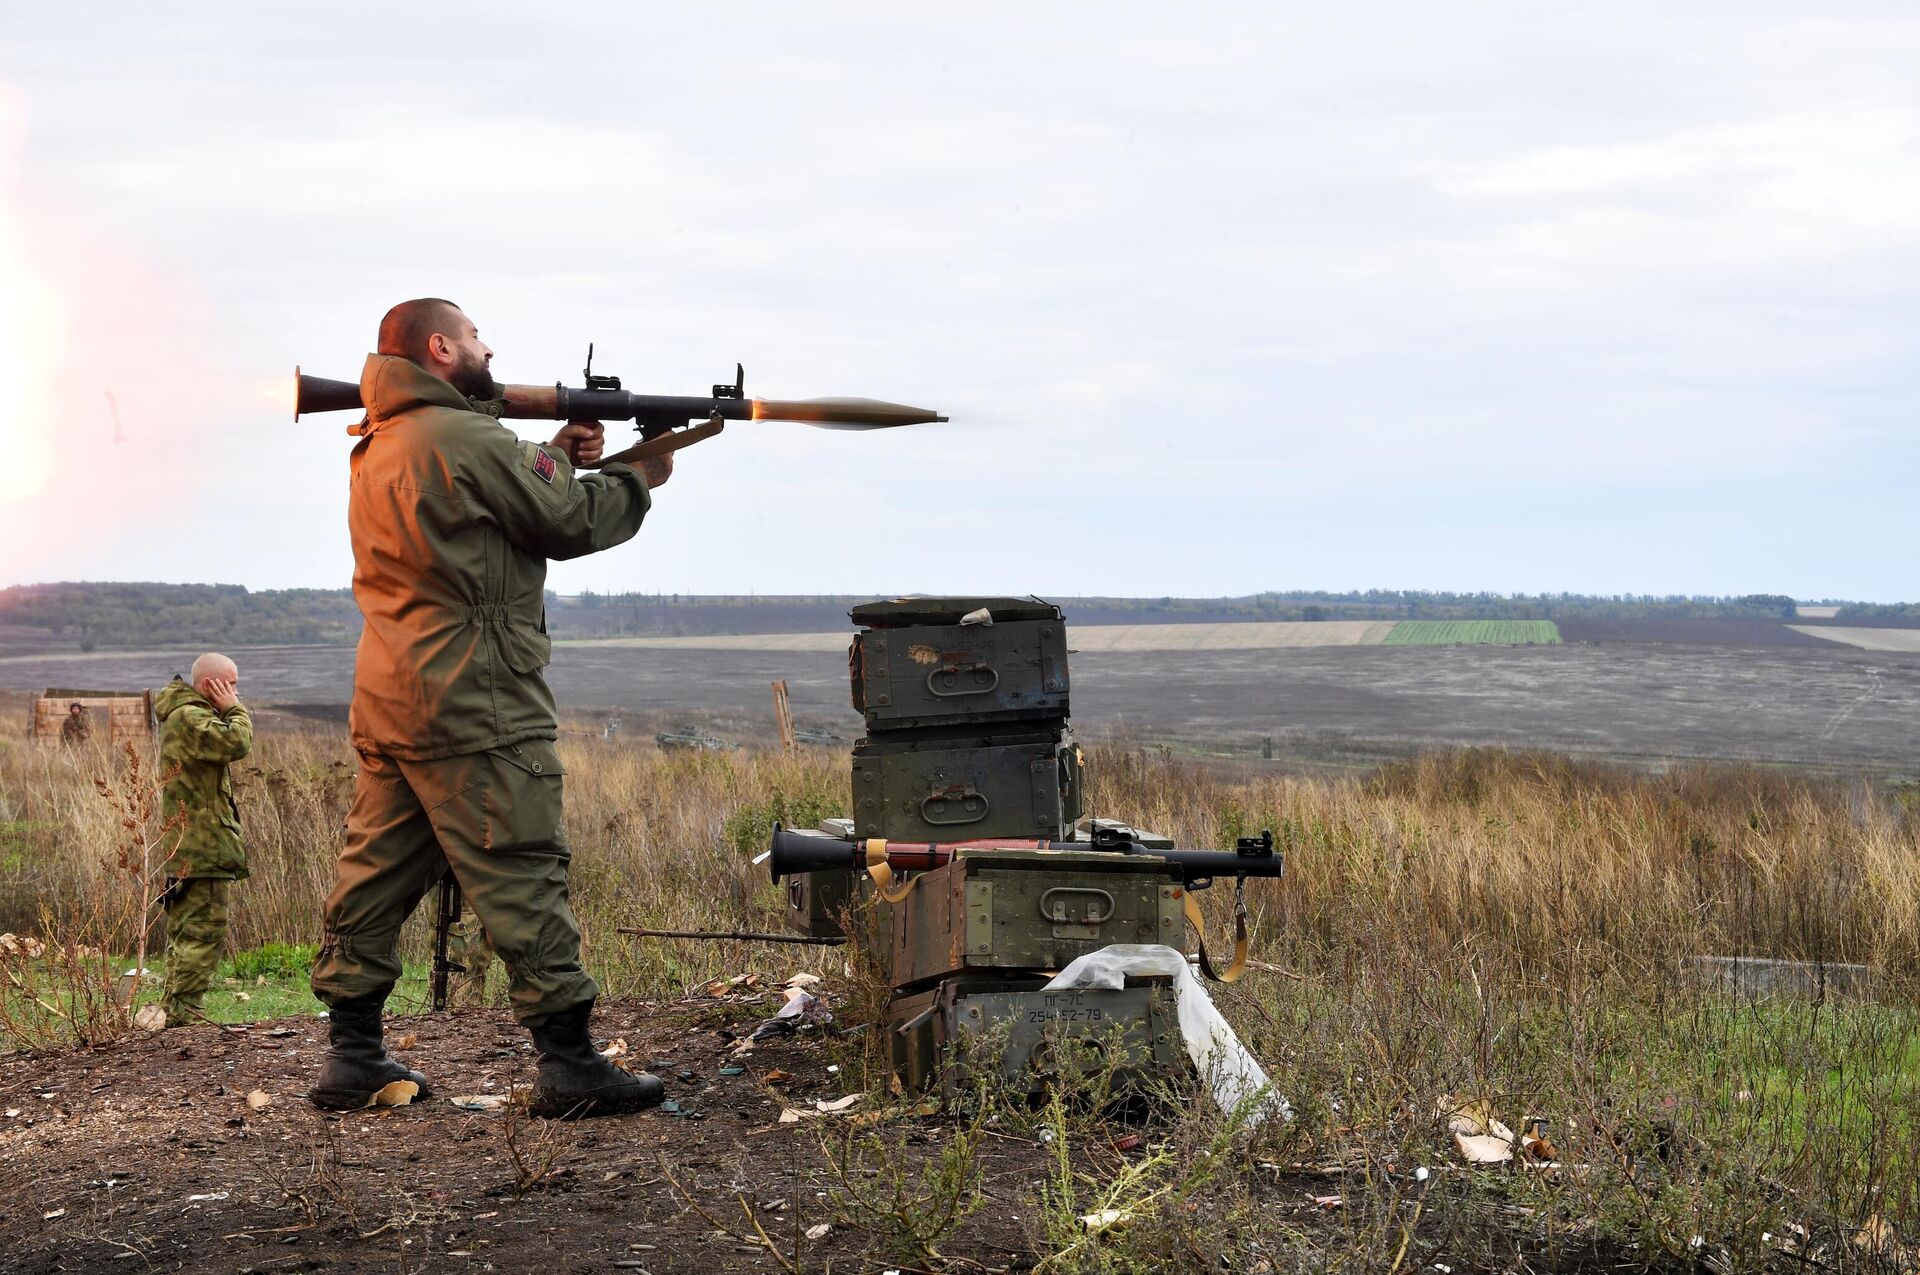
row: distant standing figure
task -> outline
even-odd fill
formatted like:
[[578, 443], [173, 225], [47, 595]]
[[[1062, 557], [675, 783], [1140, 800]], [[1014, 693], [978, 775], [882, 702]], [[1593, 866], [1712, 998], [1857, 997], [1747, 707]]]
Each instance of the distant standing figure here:
[[91, 733], [91, 725], [86, 707], [78, 701], [69, 704], [69, 713], [62, 725], [61, 737], [64, 745], [70, 747], [77, 747], [86, 743]]
[[203, 1019], [202, 1003], [224, 947], [231, 882], [248, 876], [238, 808], [233, 796], [229, 766], [250, 753], [253, 729], [249, 714], [237, 698], [237, 666], [225, 656], [209, 653], [196, 659], [187, 682], [176, 676], [156, 699], [162, 772], [173, 772], [162, 791], [163, 819], [182, 821], [159, 842], [168, 859], [168, 888], [163, 896], [168, 938], [164, 1007], [168, 1028]]

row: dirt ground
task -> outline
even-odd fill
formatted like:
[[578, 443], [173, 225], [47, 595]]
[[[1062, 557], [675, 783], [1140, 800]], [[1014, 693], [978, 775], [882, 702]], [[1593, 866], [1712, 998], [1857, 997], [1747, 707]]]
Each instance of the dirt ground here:
[[[433, 1081], [434, 1095], [411, 1105], [342, 1114], [317, 1111], [303, 1097], [326, 1043], [325, 1021], [317, 1015], [141, 1034], [96, 1049], [0, 1057], [0, 1272], [174, 1271], [591, 1272], [1027, 1272], [1046, 1250], [1034, 1199], [1053, 1150], [1029, 1135], [994, 1128], [978, 1143], [980, 1206], [937, 1243], [940, 1260], [916, 1265], [873, 1214], [849, 1206], [832, 1158], [849, 1118], [884, 1141], [851, 1168], [870, 1196], [917, 1182], [963, 1119], [869, 1092], [847, 1112], [783, 1123], [781, 1113], [845, 1097], [852, 1045], [813, 1033], [736, 1052], [736, 1040], [772, 1008], [771, 995], [602, 1003], [597, 1028], [667, 1083], [667, 1102], [651, 1112], [568, 1124], [455, 1106], [453, 1095], [500, 1094], [531, 1079], [534, 1063], [524, 1034], [503, 1011], [467, 1010], [390, 1020], [389, 1045]], [[1205, 1214], [1182, 1217], [1173, 1269], [1272, 1272], [1314, 1269], [1348, 1251], [1348, 1221], [1326, 1193], [1368, 1189], [1379, 1169], [1259, 1163], [1238, 1170], [1260, 1225], [1222, 1247]], [[1458, 1209], [1446, 1223], [1435, 1206], [1404, 1214], [1406, 1272], [1591, 1272], [1651, 1268], [1630, 1250], [1541, 1239], [1500, 1219], [1529, 1210]], [[1109, 1176], [1148, 1154], [1177, 1111], [1140, 1126], [1097, 1125], [1073, 1151], [1076, 1165], [1095, 1158]]]
[[[338, 1115], [314, 1110], [302, 1097], [326, 1044], [325, 1019], [310, 1017], [255, 1023], [246, 1031], [206, 1026], [141, 1036], [89, 1052], [0, 1058], [0, 1182], [10, 1206], [0, 1210], [0, 1271], [17, 1272], [112, 1270], [274, 1271], [339, 1270], [778, 1271], [768, 1252], [724, 1234], [687, 1204], [690, 1198], [735, 1232], [748, 1233], [741, 1200], [790, 1257], [797, 1231], [830, 1220], [818, 1120], [780, 1125], [781, 1108], [842, 1096], [841, 1076], [827, 1071], [833, 1051], [816, 1038], [764, 1043], [740, 1059], [730, 1053], [735, 1026], [770, 1010], [705, 998], [674, 1005], [603, 1004], [597, 1027], [667, 1082], [670, 1109], [568, 1124], [457, 1109], [448, 1096], [503, 1091], [533, 1075], [526, 1035], [502, 1012], [473, 1010], [393, 1021], [389, 1044], [415, 1038], [400, 1054], [430, 1073], [435, 1096], [412, 1106]], [[963, 1250], [988, 1268], [1017, 1266], [1026, 1247], [1021, 1227], [1004, 1211], [986, 1210], [970, 1224]], [[988, 1147], [986, 1188], [995, 1199], [1016, 1200], [1037, 1164], [1038, 1145], [1007, 1138]], [[866, 1269], [873, 1238], [839, 1223], [818, 1242], [801, 1241], [809, 1268]], [[910, 1143], [932, 1148], [943, 1135], [938, 1119], [924, 1119], [909, 1132]], [[248, 1105], [255, 1090], [272, 1098], [262, 1110]], [[761, 1078], [779, 1070], [793, 1077], [774, 1086]]]

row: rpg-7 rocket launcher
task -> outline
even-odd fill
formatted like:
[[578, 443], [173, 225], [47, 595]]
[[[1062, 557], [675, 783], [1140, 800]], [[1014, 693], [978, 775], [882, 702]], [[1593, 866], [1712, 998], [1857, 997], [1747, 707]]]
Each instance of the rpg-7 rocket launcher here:
[[[599, 464], [636, 462], [674, 451], [719, 433], [726, 421], [789, 421], [838, 430], [867, 430], [946, 421], [947, 417], [926, 409], [866, 398], [841, 397], [794, 400], [749, 398], [744, 395], [744, 369], [737, 363], [734, 383], [713, 385], [709, 397], [641, 394], [623, 390], [620, 377], [593, 374], [591, 344], [583, 374], [585, 387], [502, 385], [499, 416], [510, 419], [547, 419], [565, 421], [634, 421], [644, 442], [602, 458]], [[305, 375], [296, 366], [295, 419], [308, 412], [365, 410], [357, 383]]]
[[952, 863], [957, 852], [1008, 850], [1084, 853], [1089, 850], [1152, 856], [1166, 861], [1188, 890], [1206, 889], [1219, 877], [1282, 877], [1285, 857], [1275, 851], [1270, 830], [1257, 837], [1239, 838], [1233, 851], [1149, 848], [1131, 836], [1096, 826], [1089, 841], [1062, 841], [1019, 839], [986, 839], [943, 843], [841, 838], [822, 833], [787, 830], [776, 822], [765, 859], [775, 884], [789, 876], [836, 870], [870, 871], [884, 865], [889, 874], [932, 870]]
[[[1094, 825], [1089, 840], [990, 838], [942, 843], [864, 838], [785, 829], [776, 822], [768, 852], [755, 861], [765, 860], [774, 881], [816, 873], [867, 873], [879, 898], [889, 905], [903, 904], [921, 878], [915, 875], [895, 882], [895, 874], [936, 872], [970, 856], [978, 863], [992, 863], [993, 856], [1014, 853], [1033, 868], [1046, 866], [1037, 860], [1058, 854], [1059, 883], [1046, 896], [1084, 895], [1106, 899], [1106, 919], [1112, 917], [1113, 896], [1109, 891], [1074, 884], [1078, 873], [1098, 868], [1101, 855], [1117, 855], [1155, 865], [1154, 870], [1180, 882], [1171, 894], [1200, 939], [1200, 966], [1208, 978], [1223, 982], [1236, 981], [1247, 964], [1249, 940], [1245, 887], [1249, 877], [1276, 878], [1283, 876], [1284, 856], [1275, 851], [1271, 830], [1258, 837], [1239, 838], [1232, 851], [1196, 850], [1146, 845], [1134, 836]], [[1224, 971], [1217, 971], [1207, 951], [1204, 920], [1192, 895], [1224, 876], [1234, 878], [1235, 943], [1233, 960]]]

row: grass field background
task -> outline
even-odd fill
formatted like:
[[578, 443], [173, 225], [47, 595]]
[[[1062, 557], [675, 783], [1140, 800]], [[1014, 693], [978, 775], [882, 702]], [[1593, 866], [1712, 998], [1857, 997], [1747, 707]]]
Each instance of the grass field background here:
[[1383, 645], [1555, 645], [1562, 642], [1557, 626], [1550, 621], [1460, 620], [1412, 620], [1398, 622], [1383, 640]]

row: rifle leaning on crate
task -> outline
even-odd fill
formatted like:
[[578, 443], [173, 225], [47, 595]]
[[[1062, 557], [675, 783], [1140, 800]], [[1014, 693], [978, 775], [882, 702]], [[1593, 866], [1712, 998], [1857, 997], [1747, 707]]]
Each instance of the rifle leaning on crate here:
[[[775, 823], [770, 848], [762, 857], [776, 883], [790, 875], [837, 870], [866, 870], [882, 899], [891, 904], [905, 900], [919, 878], [909, 877], [895, 884], [894, 873], [927, 871], [951, 864], [958, 852], [1006, 850], [1081, 853], [1095, 851], [1155, 858], [1165, 861], [1181, 879], [1183, 910], [1199, 941], [1200, 966], [1207, 977], [1220, 982], [1235, 982], [1246, 969], [1250, 944], [1244, 890], [1248, 877], [1278, 878], [1283, 875], [1285, 857], [1275, 851], [1271, 831], [1238, 840], [1233, 851], [1148, 848], [1133, 838], [1098, 828], [1089, 842], [994, 838], [943, 843], [891, 841], [788, 830]], [[1207, 953], [1204, 922], [1193, 892], [1210, 887], [1221, 876], [1235, 878], [1235, 956], [1225, 971], [1216, 971]]]
[[437, 1012], [447, 1008], [449, 991], [448, 978], [450, 973], [467, 973], [467, 966], [451, 961], [449, 952], [452, 926], [459, 919], [463, 906], [462, 890], [449, 865], [444, 872], [438, 886], [434, 932], [433, 960], [430, 978], [431, 1009]]

